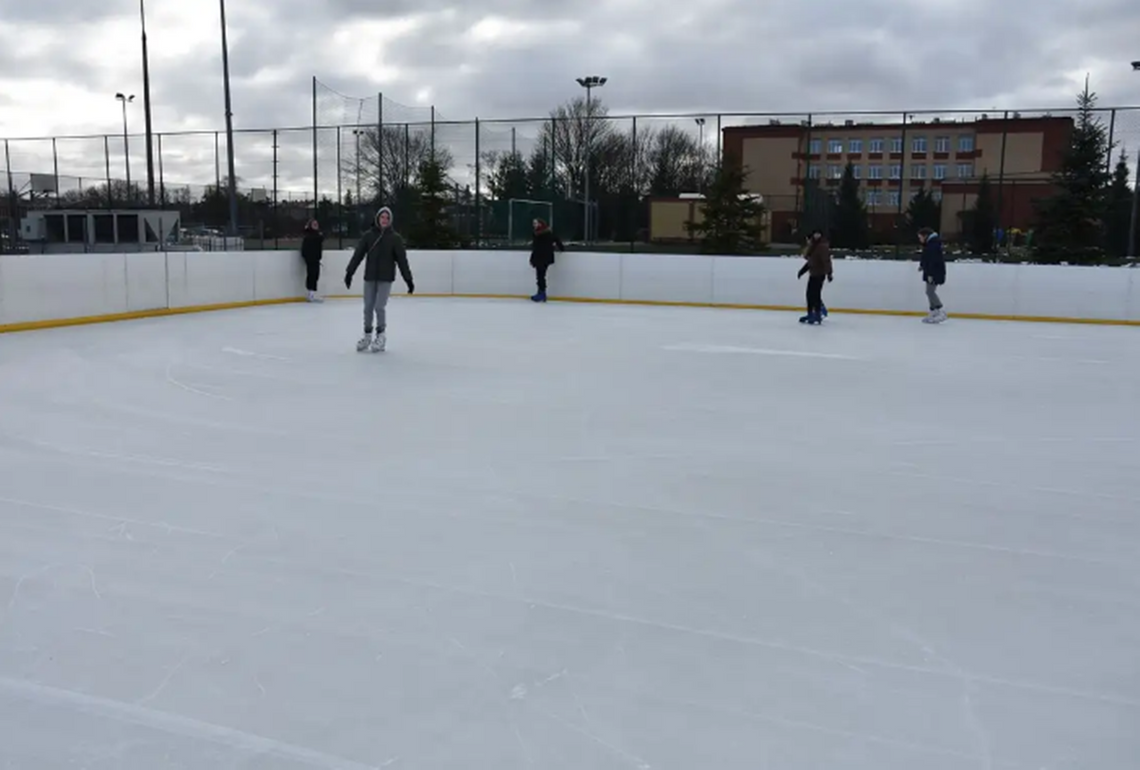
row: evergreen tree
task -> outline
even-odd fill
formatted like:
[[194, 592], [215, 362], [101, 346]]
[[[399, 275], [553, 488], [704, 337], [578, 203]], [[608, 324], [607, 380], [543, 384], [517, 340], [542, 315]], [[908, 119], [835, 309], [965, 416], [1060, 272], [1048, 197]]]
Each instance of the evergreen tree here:
[[430, 154], [422, 160], [418, 169], [419, 185], [415, 202], [415, 216], [408, 235], [409, 246], [424, 249], [448, 249], [457, 247], [458, 239], [451, 223], [448, 211], [452, 196], [452, 191], [448, 182], [443, 161], [438, 155]]
[[918, 232], [923, 228], [930, 228], [936, 230], [941, 229], [941, 203], [934, 198], [933, 191], [923, 188], [913, 197], [908, 205], [905, 215], [906, 228], [912, 237], [917, 237]]
[[721, 165], [712, 181], [704, 201], [702, 222], [687, 222], [687, 227], [693, 236], [702, 240], [702, 252], [712, 254], [741, 254], [757, 251], [763, 245], [762, 218], [764, 207], [760, 202], [751, 197], [745, 186], [746, 170], [729, 162]]
[[1111, 150], [1105, 127], [1095, 112], [1096, 95], [1090, 91], [1086, 81], [1085, 91], [1078, 96], [1078, 113], [1075, 126], [1063, 156], [1060, 169], [1052, 178], [1058, 192], [1038, 205], [1039, 218], [1034, 238], [1037, 261], [1049, 263], [1093, 263], [1102, 258], [1109, 183], [1108, 161]]
[[1122, 152], [1115, 167], [1108, 194], [1107, 243], [1109, 254], [1116, 257], [1131, 256], [1127, 254], [1130, 228], [1133, 191], [1130, 185], [1130, 176], [1128, 156]]
[[968, 234], [971, 253], [984, 255], [993, 254], [995, 250], [996, 229], [998, 225], [998, 213], [992, 185], [988, 175], [984, 173], [979, 183], [976, 201], [973, 207], [967, 213], [966, 222], [964, 222], [964, 231]]
[[868, 216], [864, 203], [859, 194], [859, 182], [855, 178], [853, 165], [849, 163], [846, 168], [839, 189], [831, 231], [831, 241], [834, 246], [852, 249], [866, 249], [870, 243]]

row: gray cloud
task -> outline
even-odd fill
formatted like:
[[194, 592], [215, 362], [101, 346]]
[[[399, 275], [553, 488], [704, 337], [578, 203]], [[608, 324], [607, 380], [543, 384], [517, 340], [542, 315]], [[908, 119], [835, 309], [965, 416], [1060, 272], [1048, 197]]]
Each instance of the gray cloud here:
[[[737, 113], [974, 108], [1071, 107], [1079, 73], [1091, 69], [1103, 105], [1140, 102], [1140, 78], [1127, 65], [1140, 56], [1140, 6], [1132, 0], [1087, 0], [1078, 7], [1068, 0], [996, 3], [991, 0], [864, 0], [856, 4], [821, 0], [688, 0], [684, 4], [649, 0], [605, 0], [553, 5], [538, 12], [532, 0], [475, 0], [465, 5], [443, 0], [390, 0], [381, 9], [374, 0], [325, 0], [319, 7], [301, 0], [245, 0], [229, 8], [235, 123], [239, 128], [306, 125], [311, 121], [310, 79], [314, 74], [337, 90], [362, 97], [377, 94], [412, 107], [420, 89], [429, 89], [441, 115], [449, 119], [541, 118], [559, 103], [581, 95], [575, 76], [598, 73], [611, 79], [599, 93], [614, 113]], [[42, 78], [108, 97], [107, 110], [66, 112], [65, 103], [43, 123], [73, 132], [119, 131], [112, 93], [128, 86], [142, 95], [137, 56], [117, 72], [84, 59], [74, 41], [100, 19], [138, 17], [135, 0], [93, 2], [0, 0], [0, 82]], [[223, 129], [220, 43], [197, 45], [179, 59], [155, 57], [152, 75], [156, 128], [164, 132], [193, 126]], [[214, 181], [212, 136], [166, 138], [165, 176], [201, 184]], [[252, 184], [267, 184], [272, 167], [271, 134], [241, 134], [236, 141], [240, 175]], [[283, 185], [307, 190], [311, 137], [304, 132], [279, 135]], [[162, 14], [185, 0], [147, 0], [152, 51], [179, 42], [180, 29], [162, 27]], [[489, 17], [532, 24], [534, 28], [503, 41], [474, 42], [472, 30]], [[57, 30], [58, 40], [31, 57], [15, 55], [10, 44], [30, 25]], [[439, 132], [461, 164], [474, 161], [474, 131], [450, 125]], [[429, 22], [387, 43], [369, 37], [376, 21], [397, 23], [414, 15]], [[103, 158], [88, 149], [67, 156], [60, 170], [92, 176], [101, 172]], [[510, 124], [487, 125], [482, 146], [509, 144]], [[1117, 129], [1131, 145], [1140, 145], [1140, 113], [1133, 113]], [[321, 137], [322, 174], [335, 173], [335, 140]], [[389, 120], [426, 119], [425, 110], [388, 107]], [[351, 113], [351, 104], [327, 95], [321, 109], [329, 115]], [[341, 50], [334, 50], [333, 31], [345, 25], [355, 30]], [[22, 105], [6, 93], [10, 104], [0, 119], [0, 134], [7, 133], [4, 121]], [[517, 135], [525, 143], [537, 125], [517, 122]], [[110, 47], [135, 48], [138, 38], [105, 42]], [[389, 69], [399, 73], [397, 82], [378, 82]], [[141, 129], [141, 111], [134, 111], [131, 128]], [[349, 65], [364, 59], [364, 71]], [[217, 15], [210, 5], [204, 19]]]

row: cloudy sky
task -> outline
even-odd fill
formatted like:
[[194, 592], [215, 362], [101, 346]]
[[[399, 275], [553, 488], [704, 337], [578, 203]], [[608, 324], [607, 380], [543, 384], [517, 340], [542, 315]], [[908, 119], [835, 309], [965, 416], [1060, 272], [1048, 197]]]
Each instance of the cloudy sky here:
[[[377, 94], [410, 107], [433, 105], [449, 120], [537, 117], [580, 92], [574, 77], [597, 73], [610, 79], [601, 94], [613, 114], [644, 113], [976, 108], [982, 110], [1069, 106], [1088, 72], [1103, 105], [1140, 104], [1140, 76], [1128, 64], [1140, 56], [1140, 2], [1129, 0], [691, 0], [579, 0], [561, 3], [530, 0], [416, 0], [228, 0], [235, 128], [309, 125], [312, 75], [347, 95]], [[122, 176], [122, 114], [114, 92], [141, 94], [138, 0], [0, 0], [0, 137], [119, 133], [111, 148], [114, 175]], [[214, 1], [146, 0], [156, 132], [224, 128], [218, 7]], [[204, 184], [214, 180], [213, 136], [165, 138], [165, 179]], [[236, 142], [240, 178], [262, 184], [271, 172], [272, 142], [267, 135], [241, 135]], [[60, 141], [60, 174], [103, 174], [103, 141]], [[309, 136], [299, 131], [281, 137], [284, 186], [304, 189]], [[12, 164], [16, 171], [51, 172], [51, 143], [12, 142]], [[446, 129], [461, 159], [475, 150], [470, 130]], [[332, 117], [353, 104], [322, 96], [322, 111]], [[131, 144], [133, 175], [143, 175], [141, 140]], [[142, 130], [142, 107], [136, 102], [128, 112], [132, 133]], [[1140, 139], [1140, 111], [1123, 131]], [[504, 123], [494, 136], [510, 134]]]

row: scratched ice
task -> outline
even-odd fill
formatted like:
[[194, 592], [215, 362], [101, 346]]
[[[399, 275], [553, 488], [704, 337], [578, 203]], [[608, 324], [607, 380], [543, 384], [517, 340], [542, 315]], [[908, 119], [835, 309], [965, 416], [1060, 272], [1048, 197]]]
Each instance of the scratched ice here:
[[159, 770], [176, 767], [331, 768], [832, 769], [904, 770], [1133, 768], [1140, 753], [1140, 332], [1133, 329], [953, 321], [937, 328], [906, 319], [834, 315], [823, 328], [802, 328], [792, 314], [401, 298], [391, 307], [389, 352], [357, 355], [358, 304], [269, 308], [0, 336], [0, 767]]

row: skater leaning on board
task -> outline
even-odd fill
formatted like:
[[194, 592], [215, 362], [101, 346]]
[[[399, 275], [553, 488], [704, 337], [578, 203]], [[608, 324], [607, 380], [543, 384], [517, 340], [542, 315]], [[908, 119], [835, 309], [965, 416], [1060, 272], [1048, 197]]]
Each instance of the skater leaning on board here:
[[563, 243], [544, 220], [536, 218], [532, 221], [533, 233], [530, 262], [535, 271], [537, 289], [537, 293], [530, 298], [535, 302], [547, 302], [547, 273], [550, 266], [554, 264], [556, 250], [560, 252], [565, 250]]
[[323, 249], [324, 234], [321, 232], [318, 221], [314, 219], [309, 221], [306, 225], [302, 239], [301, 248], [301, 255], [306, 267], [306, 282], [307, 298], [309, 302], [321, 302], [322, 300], [318, 294], [318, 287]]
[[361, 262], [365, 263], [363, 292], [364, 308], [364, 335], [357, 344], [357, 351], [382, 352], [386, 347], [386, 308], [398, 268], [409, 294], [414, 294], [415, 288], [403, 238], [393, 227], [392, 210], [384, 206], [377, 213], [374, 224], [361, 238], [347, 267], [344, 281], [346, 288], [351, 288], [353, 277]]

